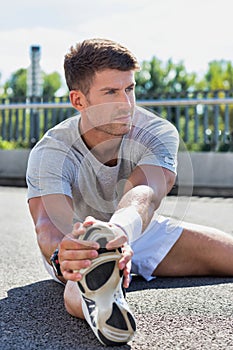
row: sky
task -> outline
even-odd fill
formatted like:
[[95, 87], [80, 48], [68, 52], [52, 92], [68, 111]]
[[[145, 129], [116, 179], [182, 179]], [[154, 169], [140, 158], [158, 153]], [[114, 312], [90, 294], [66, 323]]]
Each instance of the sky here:
[[233, 61], [233, 0], [227, 0], [81, 0], [22, 0], [18, 1], [5, 1], [0, 12], [0, 86], [19, 68], [27, 68], [30, 64], [30, 46], [38, 44], [41, 48], [41, 69], [47, 74], [57, 71], [64, 77], [63, 68], [63, 60], [71, 45], [88, 38], [100, 37], [115, 40], [128, 47], [137, 57], [139, 61], [149, 60], [154, 56], [165, 62], [171, 58], [175, 62], [183, 61], [188, 72], [196, 72], [200, 74], [206, 71], [210, 61], [223, 59]]

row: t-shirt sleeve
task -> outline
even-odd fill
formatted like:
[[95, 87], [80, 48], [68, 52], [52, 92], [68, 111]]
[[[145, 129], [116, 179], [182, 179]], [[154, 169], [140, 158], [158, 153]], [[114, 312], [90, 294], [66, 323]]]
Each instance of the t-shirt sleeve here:
[[52, 146], [48, 144], [44, 146], [43, 141], [31, 151], [29, 158], [27, 170], [26, 178], [28, 189], [28, 199], [32, 198], [46, 195], [51, 194], [63, 194], [68, 196], [72, 198], [72, 183], [74, 168], [73, 162], [68, 150], [63, 147], [63, 148], [56, 144]]
[[177, 174], [177, 155], [179, 144], [179, 135], [177, 129], [169, 122], [165, 120], [161, 119], [161, 122], [157, 125], [151, 126], [146, 130], [142, 133], [140, 141], [140, 147], [144, 148], [143, 152], [141, 152], [141, 157], [139, 160], [137, 165], [154, 165], [163, 167]]

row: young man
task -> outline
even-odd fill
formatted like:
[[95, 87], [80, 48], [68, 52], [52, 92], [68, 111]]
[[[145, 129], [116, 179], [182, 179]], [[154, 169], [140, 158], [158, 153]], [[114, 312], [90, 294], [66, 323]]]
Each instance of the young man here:
[[[37, 234], [38, 242], [46, 268], [54, 279], [65, 284], [64, 298], [66, 310], [74, 316], [85, 318], [100, 341], [108, 345], [124, 344], [130, 340], [135, 330], [135, 321], [123, 297], [121, 283], [127, 288], [130, 280], [130, 272], [138, 274], [149, 280], [155, 276], [220, 275], [233, 275], [233, 237], [214, 229], [184, 223], [180, 226], [172, 224], [170, 219], [159, 216], [156, 212], [162, 200], [169, 192], [174, 184], [176, 176], [176, 161], [179, 137], [175, 128], [167, 121], [135, 105], [135, 85], [134, 72], [140, 68], [136, 58], [124, 47], [110, 40], [94, 39], [77, 44], [66, 56], [64, 64], [66, 80], [70, 93], [70, 100], [73, 106], [80, 114], [63, 122], [47, 132], [41, 141], [32, 150], [29, 161], [27, 175], [29, 205]], [[51, 261], [56, 272], [52, 268]]]

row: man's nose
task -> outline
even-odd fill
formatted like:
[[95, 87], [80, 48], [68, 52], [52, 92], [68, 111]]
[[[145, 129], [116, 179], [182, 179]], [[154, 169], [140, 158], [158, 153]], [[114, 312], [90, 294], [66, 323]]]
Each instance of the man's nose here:
[[120, 99], [119, 102], [126, 103], [127, 103], [130, 107], [132, 103], [131, 102], [130, 98], [126, 92], [122, 92], [120, 95]]

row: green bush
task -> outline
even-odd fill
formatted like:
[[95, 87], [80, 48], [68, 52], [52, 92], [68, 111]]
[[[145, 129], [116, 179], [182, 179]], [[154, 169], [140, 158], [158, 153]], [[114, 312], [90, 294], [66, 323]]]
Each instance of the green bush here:
[[12, 141], [2, 140], [2, 138], [0, 138], [0, 149], [7, 150], [12, 150], [17, 149], [28, 148], [28, 145], [26, 141], [21, 142], [17, 141]]

